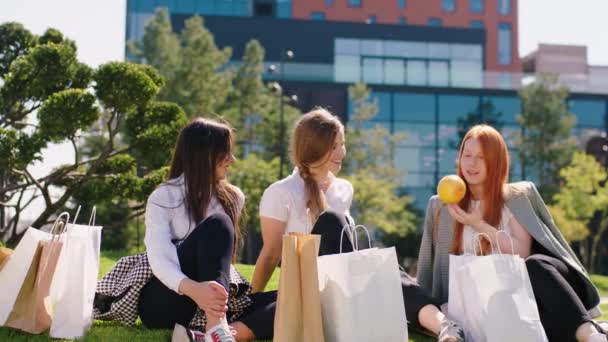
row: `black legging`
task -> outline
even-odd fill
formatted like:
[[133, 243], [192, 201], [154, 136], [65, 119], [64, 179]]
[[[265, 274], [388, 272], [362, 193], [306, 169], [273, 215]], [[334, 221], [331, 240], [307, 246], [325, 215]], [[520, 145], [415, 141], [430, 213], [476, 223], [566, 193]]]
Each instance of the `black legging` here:
[[[418, 329], [424, 331], [425, 329], [420, 324], [418, 317], [420, 310], [427, 305], [433, 305], [440, 309], [440, 302], [425, 291], [415, 280], [405, 272], [401, 272], [401, 283], [406, 314], [409, 324]], [[335, 254], [340, 253], [340, 237], [343, 227], [348, 223], [346, 217], [331, 210], [328, 210], [321, 214], [313, 228], [312, 233], [321, 235], [321, 239], [319, 255]], [[342, 252], [350, 252], [353, 250], [349, 235], [346, 231], [342, 240]]]
[[[223, 214], [212, 214], [199, 224], [177, 249], [180, 266], [183, 273], [192, 280], [200, 282], [207, 281], [215, 281], [229, 290], [230, 272], [234, 242], [234, 226], [228, 215]], [[170, 289], [154, 276], [143, 288], [140, 295], [138, 306], [138, 312], [143, 324], [150, 328], [173, 328], [176, 322], [187, 327], [196, 313], [197, 305], [193, 300], [185, 295], [181, 295]], [[252, 306], [246, 311], [240, 320], [252, 331], [257, 338], [263, 339], [272, 337], [274, 318], [274, 309], [276, 298], [276, 291], [251, 295], [253, 302]]]
[[541, 254], [536, 254], [526, 258], [526, 264], [540, 316], [541, 321], [550, 342], [576, 341], [575, 333], [579, 326], [587, 322], [593, 321], [580, 298], [584, 297], [585, 286], [578, 273], [556, 258]]

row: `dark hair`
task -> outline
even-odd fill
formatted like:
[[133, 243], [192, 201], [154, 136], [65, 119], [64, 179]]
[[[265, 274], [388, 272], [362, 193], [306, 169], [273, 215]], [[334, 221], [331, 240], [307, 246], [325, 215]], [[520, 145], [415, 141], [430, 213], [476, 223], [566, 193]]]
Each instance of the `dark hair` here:
[[240, 236], [240, 232], [238, 223], [240, 217], [238, 192], [226, 179], [216, 179], [216, 169], [219, 162], [231, 155], [234, 139], [232, 129], [226, 124], [198, 117], [191, 120], [180, 132], [174, 150], [169, 173], [169, 180], [178, 178], [183, 174], [185, 187], [184, 205], [192, 220], [197, 223], [201, 222], [205, 217], [212, 195], [215, 195], [225, 211], [232, 221], [235, 229], [235, 241], [233, 254], [235, 258]]
[[313, 219], [317, 219], [318, 217], [327, 207], [325, 196], [314, 179], [311, 173], [311, 168], [315, 165], [326, 161], [330, 156], [330, 152], [334, 145], [336, 137], [344, 128], [338, 118], [325, 109], [318, 107], [303, 115], [296, 124], [292, 135], [291, 144], [291, 154], [293, 163], [298, 167], [298, 170], [305, 183], [306, 196], [307, 200], [306, 204], [310, 211]]

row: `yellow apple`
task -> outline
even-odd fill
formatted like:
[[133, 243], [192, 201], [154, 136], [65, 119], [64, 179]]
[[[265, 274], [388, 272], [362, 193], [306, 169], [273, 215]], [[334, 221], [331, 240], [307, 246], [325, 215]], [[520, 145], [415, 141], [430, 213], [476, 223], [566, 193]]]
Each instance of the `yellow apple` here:
[[463, 198], [466, 192], [466, 185], [464, 181], [457, 175], [447, 175], [441, 179], [439, 183], [437, 188], [437, 192], [440, 198], [444, 203], [449, 204], [455, 204], [460, 202]]

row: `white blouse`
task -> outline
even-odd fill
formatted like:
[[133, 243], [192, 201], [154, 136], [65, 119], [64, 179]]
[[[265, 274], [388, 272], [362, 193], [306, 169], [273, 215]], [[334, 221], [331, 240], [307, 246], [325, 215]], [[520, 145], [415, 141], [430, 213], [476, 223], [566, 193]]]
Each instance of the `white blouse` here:
[[[178, 293], [180, 282], [186, 277], [181, 270], [176, 248], [172, 241], [185, 239], [190, 232], [196, 227], [197, 223], [192, 220], [186, 209], [184, 201], [185, 195], [185, 188], [183, 175], [160, 185], [148, 198], [145, 215], [145, 223], [146, 227], [144, 241], [150, 265], [155, 276], [169, 288]], [[215, 213], [225, 213], [224, 208], [213, 194], [206, 212], [206, 217]], [[239, 212], [244, 207], [245, 197], [239, 188], [233, 187], [237, 192], [239, 200], [238, 207]]]
[[[261, 201], [259, 209], [259, 216], [271, 218], [287, 223], [285, 233], [294, 232], [310, 233], [313, 223], [307, 213], [305, 184], [296, 167], [291, 175], [270, 185], [264, 192]], [[353, 187], [351, 183], [344, 179], [335, 177], [325, 193], [326, 200], [329, 208], [339, 213], [342, 213], [350, 218], [349, 210], [353, 199]]]
[[[466, 254], [475, 254], [475, 251], [479, 251], [479, 245], [475, 246], [479, 241], [475, 238], [477, 233], [471, 226], [465, 225], [464, 227], [462, 240], [463, 246], [463, 252]], [[512, 216], [511, 212], [505, 205], [502, 210], [501, 218], [498, 229], [505, 232], [512, 238], [512, 234], [509, 223]], [[475, 200], [471, 202], [471, 208], [474, 209], [478, 208], [481, 201]], [[500, 253], [496, 248], [496, 243], [494, 240], [492, 243], [493, 253]], [[501, 251], [504, 253], [509, 253], [512, 251]], [[501, 239], [505, 237], [503, 236]]]

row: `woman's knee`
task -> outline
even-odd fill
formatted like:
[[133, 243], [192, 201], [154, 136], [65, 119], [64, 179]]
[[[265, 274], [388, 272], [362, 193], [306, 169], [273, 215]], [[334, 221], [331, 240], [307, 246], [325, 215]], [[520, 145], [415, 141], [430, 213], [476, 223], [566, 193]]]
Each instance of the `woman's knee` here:
[[318, 219], [315, 225], [320, 225], [326, 228], [332, 228], [339, 232], [340, 232], [347, 223], [344, 214], [340, 214], [335, 211], [328, 209], [319, 215]]
[[192, 234], [200, 235], [198, 237], [203, 237], [217, 241], [221, 240], [232, 241], [235, 235], [235, 230], [233, 222], [227, 214], [223, 213], [213, 213], [200, 223], [196, 227]]

